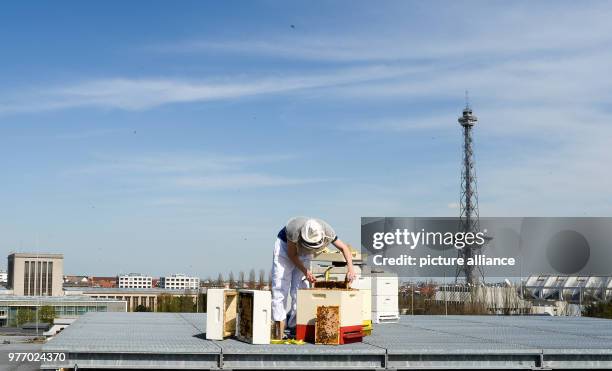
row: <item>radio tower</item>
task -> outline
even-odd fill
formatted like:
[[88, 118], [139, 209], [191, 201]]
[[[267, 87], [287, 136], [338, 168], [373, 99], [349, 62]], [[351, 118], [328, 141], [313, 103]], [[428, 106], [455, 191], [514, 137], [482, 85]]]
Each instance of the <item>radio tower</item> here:
[[[466, 90], [466, 104], [461, 116], [457, 119], [463, 130], [463, 155], [460, 203], [460, 213], [459, 230], [466, 233], [469, 232], [476, 233], [480, 231], [477, 186], [477, 181], [475, 171], [472, 142], [472, 130], [478, 119], [473, 113], [469, 104], [468, 93]], [[465, 278], [465, 283], [469, 285], [476, 285], [479, 281], [480, 277], [484, 278], [481, 267], [465, 264], [457, 268], [456, 281], [462, 274]], [[480, 253], [481, 246], [475, 245], [467, 245], [458, 250], [458, 255], [466, 262], [471, 258]]]

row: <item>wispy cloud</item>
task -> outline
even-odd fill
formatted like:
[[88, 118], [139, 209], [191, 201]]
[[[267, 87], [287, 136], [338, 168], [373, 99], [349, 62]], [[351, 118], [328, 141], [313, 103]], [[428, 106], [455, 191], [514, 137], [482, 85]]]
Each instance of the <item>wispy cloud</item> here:
[[[244, 189], [275, 187], [316, 183], [331, 181], [332, 179], [309, 177], [293, 177], [277, 174], [267, 169], [266, 164], [273, 162], [279, 162], [286, 161], [291, 158], [285, 155], [265, 155], [239, 156], [220, 154], [196, 154], [192, 153], [170, 154], [158, 154], [117, 156], [96, 156], [92, 164], [85, 167], [69, 171], [65, 175], [73, 177], [85, 177], [90, 180], [104, 179], [108, 182], [117, 182], [126, 187], [134, 187], [140, 190], [196, 191]], [[155, 199], [162, 205], [174, 204], [183, 200], [175, 197], [164, 197]]]
[[60, 86], [42, 87], [34, 91], [30, 90], [18, 92], [14, 94], [0, 94], [4, 103], [0, 103], [0, 113], [18, 113], [82, 107], [97, 107], [128, 110], [143, 110], [166, 104], [178, 103], [202, 102], [229, 99], [235, 99], [252, 96], [293, 92], [308, 89], [312, 89], [361, 83], [374, 80], [382, 80], [414, 72], [413, 68], [385, 66], [370, 66], [357, 68], [346, 68], [331, 72], [294, 75], [278, 75], [270, 77], [238, 77], [206, 81], [195, 79], [166, 79], [162, 78], [140, 79], [117, 78], [86, 81]]

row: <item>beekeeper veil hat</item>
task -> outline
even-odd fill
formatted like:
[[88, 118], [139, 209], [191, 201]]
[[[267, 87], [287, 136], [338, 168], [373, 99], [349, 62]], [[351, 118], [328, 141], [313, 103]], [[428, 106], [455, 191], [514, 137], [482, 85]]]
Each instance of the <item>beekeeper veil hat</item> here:
[[314, 219], [308, 219], [304, 224], [301, 229], [300, 234], [300, 238], [302, 246], [308, 249], [315, 250], [323, 247], [325, 240], [325, 229], [321, 223]]

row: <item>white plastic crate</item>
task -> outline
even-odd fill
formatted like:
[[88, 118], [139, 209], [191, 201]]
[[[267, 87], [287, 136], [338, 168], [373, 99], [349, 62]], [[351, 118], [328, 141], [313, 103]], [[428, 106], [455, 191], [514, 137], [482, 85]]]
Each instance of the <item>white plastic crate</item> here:
[[271, 332], [271, 292], [262, 290], [238, 290], [238, 297], [236, 327], [236, 339], [253, 344], [269, 344]]
[[207, 311], [206, 334], [206, 339], [217, 340], [221, 340], [234, 334], [236, 325], [237, 294], [236, 290], [222, 289], [207, 289]]

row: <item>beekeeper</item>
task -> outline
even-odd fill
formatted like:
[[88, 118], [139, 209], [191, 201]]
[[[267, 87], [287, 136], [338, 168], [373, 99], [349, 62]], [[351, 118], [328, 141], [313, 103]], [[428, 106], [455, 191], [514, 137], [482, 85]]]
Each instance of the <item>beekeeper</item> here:
[[355, 277], [350, 248], [338, 238], [333, 228], [326, 222], [320, 219], [304, 217], [294, 217], [287, 222], [286, 226], [281, 229], [277, 236], [274, 248], [272, 272], [272, 318], [275, 323], [275, 329], [274, 333], [277, 338], [281, 338], [284, 332], [287, 315], [286, 311], [288, 296], [291, 295], [291, 306], [287, 326], [291, 331], [295, 329], [296, 325], [297, 290], [301, 288], [308, 288], [310, 283], [314, 283], [317, 279], [308, 268], [310, 264], [310, 260], [314, 254], [321, 251], [331, 244], [341, 251], [347, 263], [347, 280], [352, 281]]

